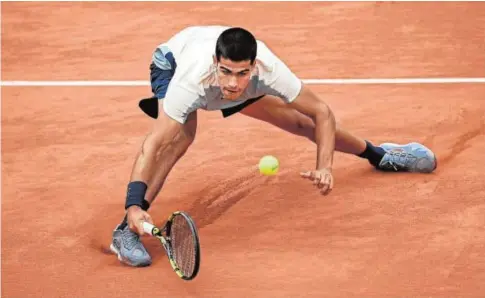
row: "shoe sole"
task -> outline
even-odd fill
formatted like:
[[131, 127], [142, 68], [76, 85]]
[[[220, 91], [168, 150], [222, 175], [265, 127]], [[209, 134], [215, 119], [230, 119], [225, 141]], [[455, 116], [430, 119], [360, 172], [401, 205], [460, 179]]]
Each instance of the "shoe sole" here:
[[122, 257], [118, 249], [112, 244], [110, 246], [110, 250], [115, 254], [117, 255], [119, 261], [127, 265], [134, 267], [146, 267], [152, 264], [151, 263], [151, 262], [133, 263], [129, 262], [127, 259]]

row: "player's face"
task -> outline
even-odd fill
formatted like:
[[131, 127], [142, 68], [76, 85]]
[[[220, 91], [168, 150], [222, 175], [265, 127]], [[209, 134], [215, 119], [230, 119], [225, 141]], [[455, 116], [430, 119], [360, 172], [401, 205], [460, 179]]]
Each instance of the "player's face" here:
[[250, 60], [238, 62], [235, 62], [221, 57], [220, 61], [217, 64], [217, 71], [218, 81], [225, 100], [237, 100], [244, 91], [248, 84], [251, 77], [251, 72], [253, 68]]

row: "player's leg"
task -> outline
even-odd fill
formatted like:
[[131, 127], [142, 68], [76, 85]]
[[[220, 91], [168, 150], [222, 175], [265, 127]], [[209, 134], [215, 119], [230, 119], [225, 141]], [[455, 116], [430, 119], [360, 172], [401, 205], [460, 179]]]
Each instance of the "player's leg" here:
[[[432, 172], [436, 167], [436, 160], [433, 153], [425, 147], [417, 143], [413, 143], [402, 146], [394, 144], [385, 144], [382, 146], [375, 146], [369, 141], [357, 136], [346, 130], [337, 124], [335, 139], [335, 147], [336, 151], [354, 155], [366, 159], [375, 167], [382, 170], [398, 170], [424, 172]], [[275, 97], [267, 95], [259, 99], [244, 107], [240, 112], [247, 116], [269, 123], [296, 135], [305, 137], [314, 142], [315, 123], [311, 118], [301, 113], [290, 107], [282, 101]]]
[[[245, 115], [272, 124], [293, 134], [307, 138], [315, 143], [315, 124], [311, 118], [291, 108], [276, 97], [266, 95], [242, 109], [240, 112]], [[368, 144], [365, 140], [354, 135], [337, 125], [335, 146], [337, 151], [349, 154], [360, 155], [364, 153], [367, 147], [371, 147], [370, 153], [376, 151], [374, 160], [380, 160], [385, 153], [379, 148], [374, 148], [370, 143]]]

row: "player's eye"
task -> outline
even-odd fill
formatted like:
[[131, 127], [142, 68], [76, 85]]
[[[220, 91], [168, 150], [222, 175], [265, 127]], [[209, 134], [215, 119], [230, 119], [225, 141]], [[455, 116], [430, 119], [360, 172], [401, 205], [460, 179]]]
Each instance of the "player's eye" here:
[[229, 70], [225, 69], [221, 69], [221, 72], [226, 75], [229, 75], [231, 72]]

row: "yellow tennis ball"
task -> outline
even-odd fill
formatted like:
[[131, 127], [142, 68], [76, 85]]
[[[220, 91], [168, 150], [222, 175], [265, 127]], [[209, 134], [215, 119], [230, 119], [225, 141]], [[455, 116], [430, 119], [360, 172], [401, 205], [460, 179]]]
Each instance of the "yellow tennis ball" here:
[[279, 162], [277, 158], [273, 156], [269, 155], [265, 155], [267, 156], [262, 157], [259, 162], [259, 170], [261, 174], [266, 175], [274, 175], [278, 172], [279, 166]]

